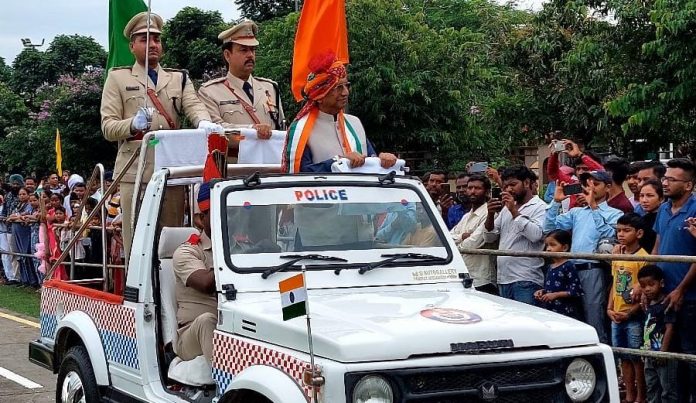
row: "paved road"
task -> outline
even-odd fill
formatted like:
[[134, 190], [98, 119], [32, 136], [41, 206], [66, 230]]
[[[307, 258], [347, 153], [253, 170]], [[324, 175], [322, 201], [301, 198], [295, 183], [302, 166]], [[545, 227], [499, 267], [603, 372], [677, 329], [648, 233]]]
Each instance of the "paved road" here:
[[27, 358], [28, 352], [28, 343], [38, 337], [39, 329], [28, 324], [16, 322], [5, 317], [9, 312], [0, 311], [0, 402], [5, 403], [23, 403], [28, 402], [43, 403], [54, 402], [56, 376], [49, 371], [29, 362]]

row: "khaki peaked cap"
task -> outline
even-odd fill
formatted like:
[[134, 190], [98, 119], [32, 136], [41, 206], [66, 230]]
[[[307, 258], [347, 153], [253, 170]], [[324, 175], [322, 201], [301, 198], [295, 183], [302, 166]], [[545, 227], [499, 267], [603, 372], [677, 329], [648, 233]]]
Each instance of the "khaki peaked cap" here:
[[[123, 33], [126, 38], [130, 39], [133, 35], [147, 32], [148, 20], [148, 12], [144, 11], [139, 13], [132, 17], [124, 29]], [[154, 13], [150, 13], [150, 34], [161, 34], [162, 27], [164, 23], [162, 18], [158, 15]]]
[[258, 31], [258, 25], [252, 21], [248, 20], [236, 25], [224, 31], [217, 36], [223, 43], [229, 43], [231, 42], [246, 46], [258, 46], [259, 42], [256, 38]]

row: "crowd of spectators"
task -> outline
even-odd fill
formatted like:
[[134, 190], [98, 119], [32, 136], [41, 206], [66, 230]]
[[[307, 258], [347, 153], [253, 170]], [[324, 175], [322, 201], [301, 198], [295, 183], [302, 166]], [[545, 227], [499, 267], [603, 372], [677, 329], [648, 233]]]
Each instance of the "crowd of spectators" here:
[[[77, 235], [78, 240], [70, 251], [66, 263], [58, 266], [52, 274], [52, 278], [80, 280], [102, 277], [101, 268], [80, 265], [84, 263], [102, 264], [102, 248], [101, 215], [97, 212], [90, 222], [90, 226], [82, 234], [76, 234], [76, 230], [85, 221], [102, 197], [99, 183], [94, 183], [89, 190], [82, 176], [65, 170], [62, 177], [55, 172], [39, 180], [33, 177], [13, 173], [0, 187], [0, 250], [12, 252], [12, 254], [3, 253], [0, 268], [0, 285], [33, 288], [39, 293], [46, 274]], [[106, 204], [108, 264], [123, 264], [122, 242], [120, 236], [120, 198], [117, 191]], [[104, 190], [112, 184], [111, 172], [106, 172]]]
[[[455, 180], [453, 193], [445, 171], [433, 171], [422, 177], [427, 190], [439, 209], [465, 261], [477, 290], [546, 309], [583, 321], [594, 328], [600, 341], [618, 347], [696, 354], [696, 264], [662, 262], [654, 264], [635, 261], [497, 256], [465, 253], [471, 249], [621, 254], [638, 256], [653, 255], [696, 256], [696, 165], [688, 159], [678, 158], [667, 161], [636, 161], [631, 163], [617, 156], [603, 159], [568, 140], [554, 142], [546, 168], [547, 184], [541, 184], [535, 171], [521, 164], [495, 169], [484, 163], [472, 163]], [[0, 250], [15, 253], [1, 255], [0, 285], [39, 289], [46, 274], [74, 237], [80, 238], [69, 254], [69, 262], [102, 263], [101, 216], [97, 213], [86, 232], [75, 234], [102, 197], [98, 184], [88, 186], [80, 175], [64, 172], [62, 177], [55, 173], [40, 179], [11, 174], [0, 190]], [[687, 396], [696, 397], [696, 366], [626, 354], [619, 359], [627, 402], [688, 400]], [[118, 191], [107, 201], [108, 264], [123, 264], [123, 243], [120, 237], [120, 203]], [[79, 280], [101, 277], [100, 268], [61, 265], [51, 274], [54, 278]], [[107, 172], [104, 189], [112, 183]]]
[[[467, 171], [456, 176], [456, 192], [450, 192], [445, 171], [432, 172], [423, 177], [426, 188], [441, 212], [455, 242], [462, 252], [476, 289], [547, 309], [584, 321], [595, 329], [600, 341], [617, 347], [696, 354], [696, 264], [588, 259], [550, 259], [465, 254], [467, 249], [488, 249], [585, 253], [607, 253], [631, 255], [671, 255], [696, 256], [696, 197], [693, 193], [696, 180], [696, 166], [690, 159], [678, 158], [667, 161], [630, 161], [614, 156], [603, 159], [567, 139], [551, 143], [552, 152], [546, 168], [547, 184], [541, 184], [536, 173], [522, 165], [495, 169], [470, 162]], [[665, 402], [687, 401], [696, 398], [696, 365], [658, 359], [641, 359], [636, 355], [619, 356], [626, 402], [660, 401]]]

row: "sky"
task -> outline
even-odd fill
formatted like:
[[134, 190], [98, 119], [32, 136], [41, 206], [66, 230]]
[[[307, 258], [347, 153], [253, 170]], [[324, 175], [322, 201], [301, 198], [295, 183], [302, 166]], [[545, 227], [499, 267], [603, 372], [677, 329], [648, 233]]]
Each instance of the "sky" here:
[[[65, 34], [78, 34], [86, 36], [91, 36], [107, 50], [108, 44], [108, 0], [30, 0], [12, 1], [2, 0], [2, 13], [0, 13], [0, 57], [4, 58], [6, 63], [10, 66], [14, 59], [21, 51], [23, 47], [20, 39], [29, 38], [35, 45], [45, 39], [45, 45], [39, 49], [45, 50], [56, 35]], [[224, 20], [229, 21], [239, 18], [239, 13], [233, 0], [151, 0], [152, 10], [162, 16], [165, 21], [175, 16], [177, 12], [186, 6], [191, 6], [206, 10], [220, 11]]]
[[[94, 37], [108, 51], [108, 8], [109, 0], [23, 0], [17, 1], [1, 0], [3, 4], [0, 16], [0, 57], [4, 57], [6, 64], [11, 65], [16, 55], [20, 53], [23, 47], [20, 39], [29, 38], [35, 45], [45, 40], [44, 46], [38, 49], [45, 50], [56, 35], [65, 34], [77, 34]], [[151, 0], [152, 10], [167, 20], [171, 18], [185, 6], [191, 6], [206, 10], [220, 11], [224, 20], [228, 22], [241, 16], [232, 0]], [[517, 0], [518, 8], [539, 10], [544, 0]], [[501, 4], [507, 0], [498, 0]]]

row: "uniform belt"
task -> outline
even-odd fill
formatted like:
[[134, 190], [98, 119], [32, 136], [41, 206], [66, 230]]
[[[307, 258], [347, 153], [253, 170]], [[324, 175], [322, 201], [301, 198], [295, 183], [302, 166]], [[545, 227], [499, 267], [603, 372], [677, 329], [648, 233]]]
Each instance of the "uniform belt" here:
[[143, 131], [139, 131], [130, 137], [125, 140], [128, 141], [135, 141], [142, 140], [144, 137], [145, 132]]
[[575, 263], [574, 265], [576, 269], [580, 271], [583, 270], [601, 269], [603, 268], [601, 264], [599, 263]]

